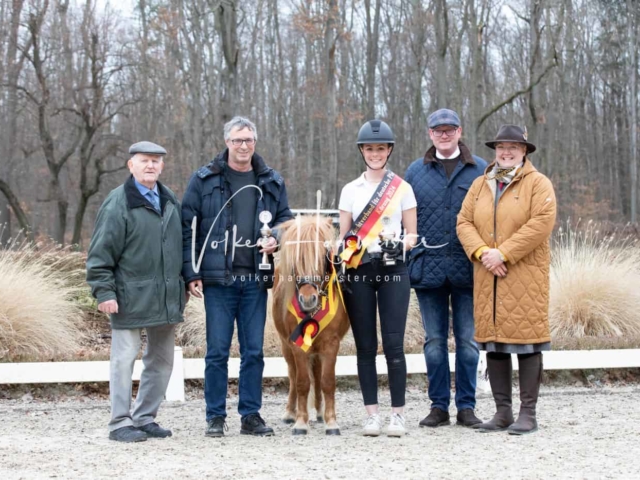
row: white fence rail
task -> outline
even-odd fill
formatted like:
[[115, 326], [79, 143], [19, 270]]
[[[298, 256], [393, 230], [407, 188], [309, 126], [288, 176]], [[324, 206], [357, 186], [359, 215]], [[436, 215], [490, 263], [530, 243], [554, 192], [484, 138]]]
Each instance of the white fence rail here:
[[[90, 361], [86, 362], [5, 363], [0, 363], [0, 384], [58, 383], [109, 382], [109, 361]], [[640, 368], [640, 349], [624, 349], [622, 350], [554, 351], [544, 353], [544, 370], [623, 368]], [[181, 347], [176, 347], [173, 370], [165, 399], [172, 401], [185, 401], [184, 381], [188, 379], [204, 379], [204, 359], [184, 359]], [[279, 378], [288, 376], [287, 365], [283, 357], [265, 357], [264, 378]], [[336, 376], [357, 376], [357, 358], [353, 356], [339, 356], [336, 365]], [[423, 354], [407, 354], [406, 358], [407, 364], [407, 372], [411, 374], [426, 373], [426, 366]], [[237, 378], [239, 374], [240, 358], [229, 358], [229, 378]], [[388, 373], [384, 356], [377, 356], [377, 370], [380, 375]], [[141, 361], [135, 361], [133, 380], [139, 380], [142, 367]], [[455, 372], [455, 353], [449, 353], [450, 370]], [[514, 363], [514, 369], [518, 368], [517, 359]]]

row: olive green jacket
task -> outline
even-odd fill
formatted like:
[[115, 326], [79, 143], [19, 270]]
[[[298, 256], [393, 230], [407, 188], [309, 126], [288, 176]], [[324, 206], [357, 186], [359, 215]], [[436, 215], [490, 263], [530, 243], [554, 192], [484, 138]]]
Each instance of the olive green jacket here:
[[110, 192], [99, 210], [87, 257], [87, 280], [98, 303], [114, 299], [118, 301], [118, 314], [111, 314], [111, 326], [115, 329], [133, 329], [178, 323], [182, 321], [185, 304], [185, 286], [181, 276], [182, 262], [182, 242], [181, 207], [173, 192], [158, 182], [162, 214], [158, 213], [145, 197], [139, 192], [131, 175], [124, 184]]

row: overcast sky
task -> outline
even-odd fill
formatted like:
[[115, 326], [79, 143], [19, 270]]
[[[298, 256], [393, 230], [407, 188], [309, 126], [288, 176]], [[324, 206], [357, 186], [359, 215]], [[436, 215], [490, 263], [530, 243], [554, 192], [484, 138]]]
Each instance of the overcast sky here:
[[97, 6], [99, 7], [99, 11], [102, 10], [107, 3], [115, 10], [119, 10], [126, 16], [131, 16], [136, 4], [136, 0], [97, 0]]

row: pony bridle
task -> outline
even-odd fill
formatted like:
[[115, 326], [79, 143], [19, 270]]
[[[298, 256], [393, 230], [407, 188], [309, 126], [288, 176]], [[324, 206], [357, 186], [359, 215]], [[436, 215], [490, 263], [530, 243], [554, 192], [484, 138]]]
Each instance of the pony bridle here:
[[[301, 308], [306, 311], [313, 311], [313, 316], [321, 307], [321, 302], [319, 301], [321, 297], [328, 297], [328, 292], [329, 284], [331, 277], [331, 266], [328, 264], [323, 275], [309, 275], [300, 277], [296, 282], [296, 294]], [[300, 295], [300, 288], [306, 285], [309, 285], [316, 291], [317, 297], [315, 298], [316, 302], [315, 306], [308, 310], [304, 309], [304, 304]], [[316, 281], [321, 278], [320, 282]]]
[[297, 289], [299, 292], [299, 288], [305, 285], [309, 285], [313, 287], [317, 292], [319, 296], [328, 296], [328, 286], [329, 282], [327, 277], [329, 276], [325, 274], [325, 279], [319, 283], [314, 281], [313, 279], [319, 276], [306, 276], [301, 278], [299, 282], [297, 282]]

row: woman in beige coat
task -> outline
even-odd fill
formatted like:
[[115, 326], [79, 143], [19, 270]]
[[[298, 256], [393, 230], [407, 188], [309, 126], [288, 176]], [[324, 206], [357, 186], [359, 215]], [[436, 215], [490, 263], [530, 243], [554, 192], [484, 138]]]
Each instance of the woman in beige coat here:
[[[519, 126], [505, 125], [500, 128], [495, 140], [485, 144], [496, 151], [495, 161], [486, 168], [485, 175], [474, 181], [463, 203], [457, 224], [458, 236], [468, 256], [474, 263], [474, 302], [475, 338], [481, 349], [487, 351], [488, 372], [497, 410], [492, 420], [475, 426], [484, 432], [508, 430], [510, 434], [523, 434], [537, 431], [536, 406], [542, 373], [542, 351], [551, 350], [548, 318], [550, 253], [549, 240], [556, 219], [556, 198], [550, 179], [536, 170], [527, 155], [535, 152], [536, 146], [527, 141], [527, 135]], [[512, 411], [512, 354], [518, 354], [521, 404], [519, 417], [515, 423]]]

